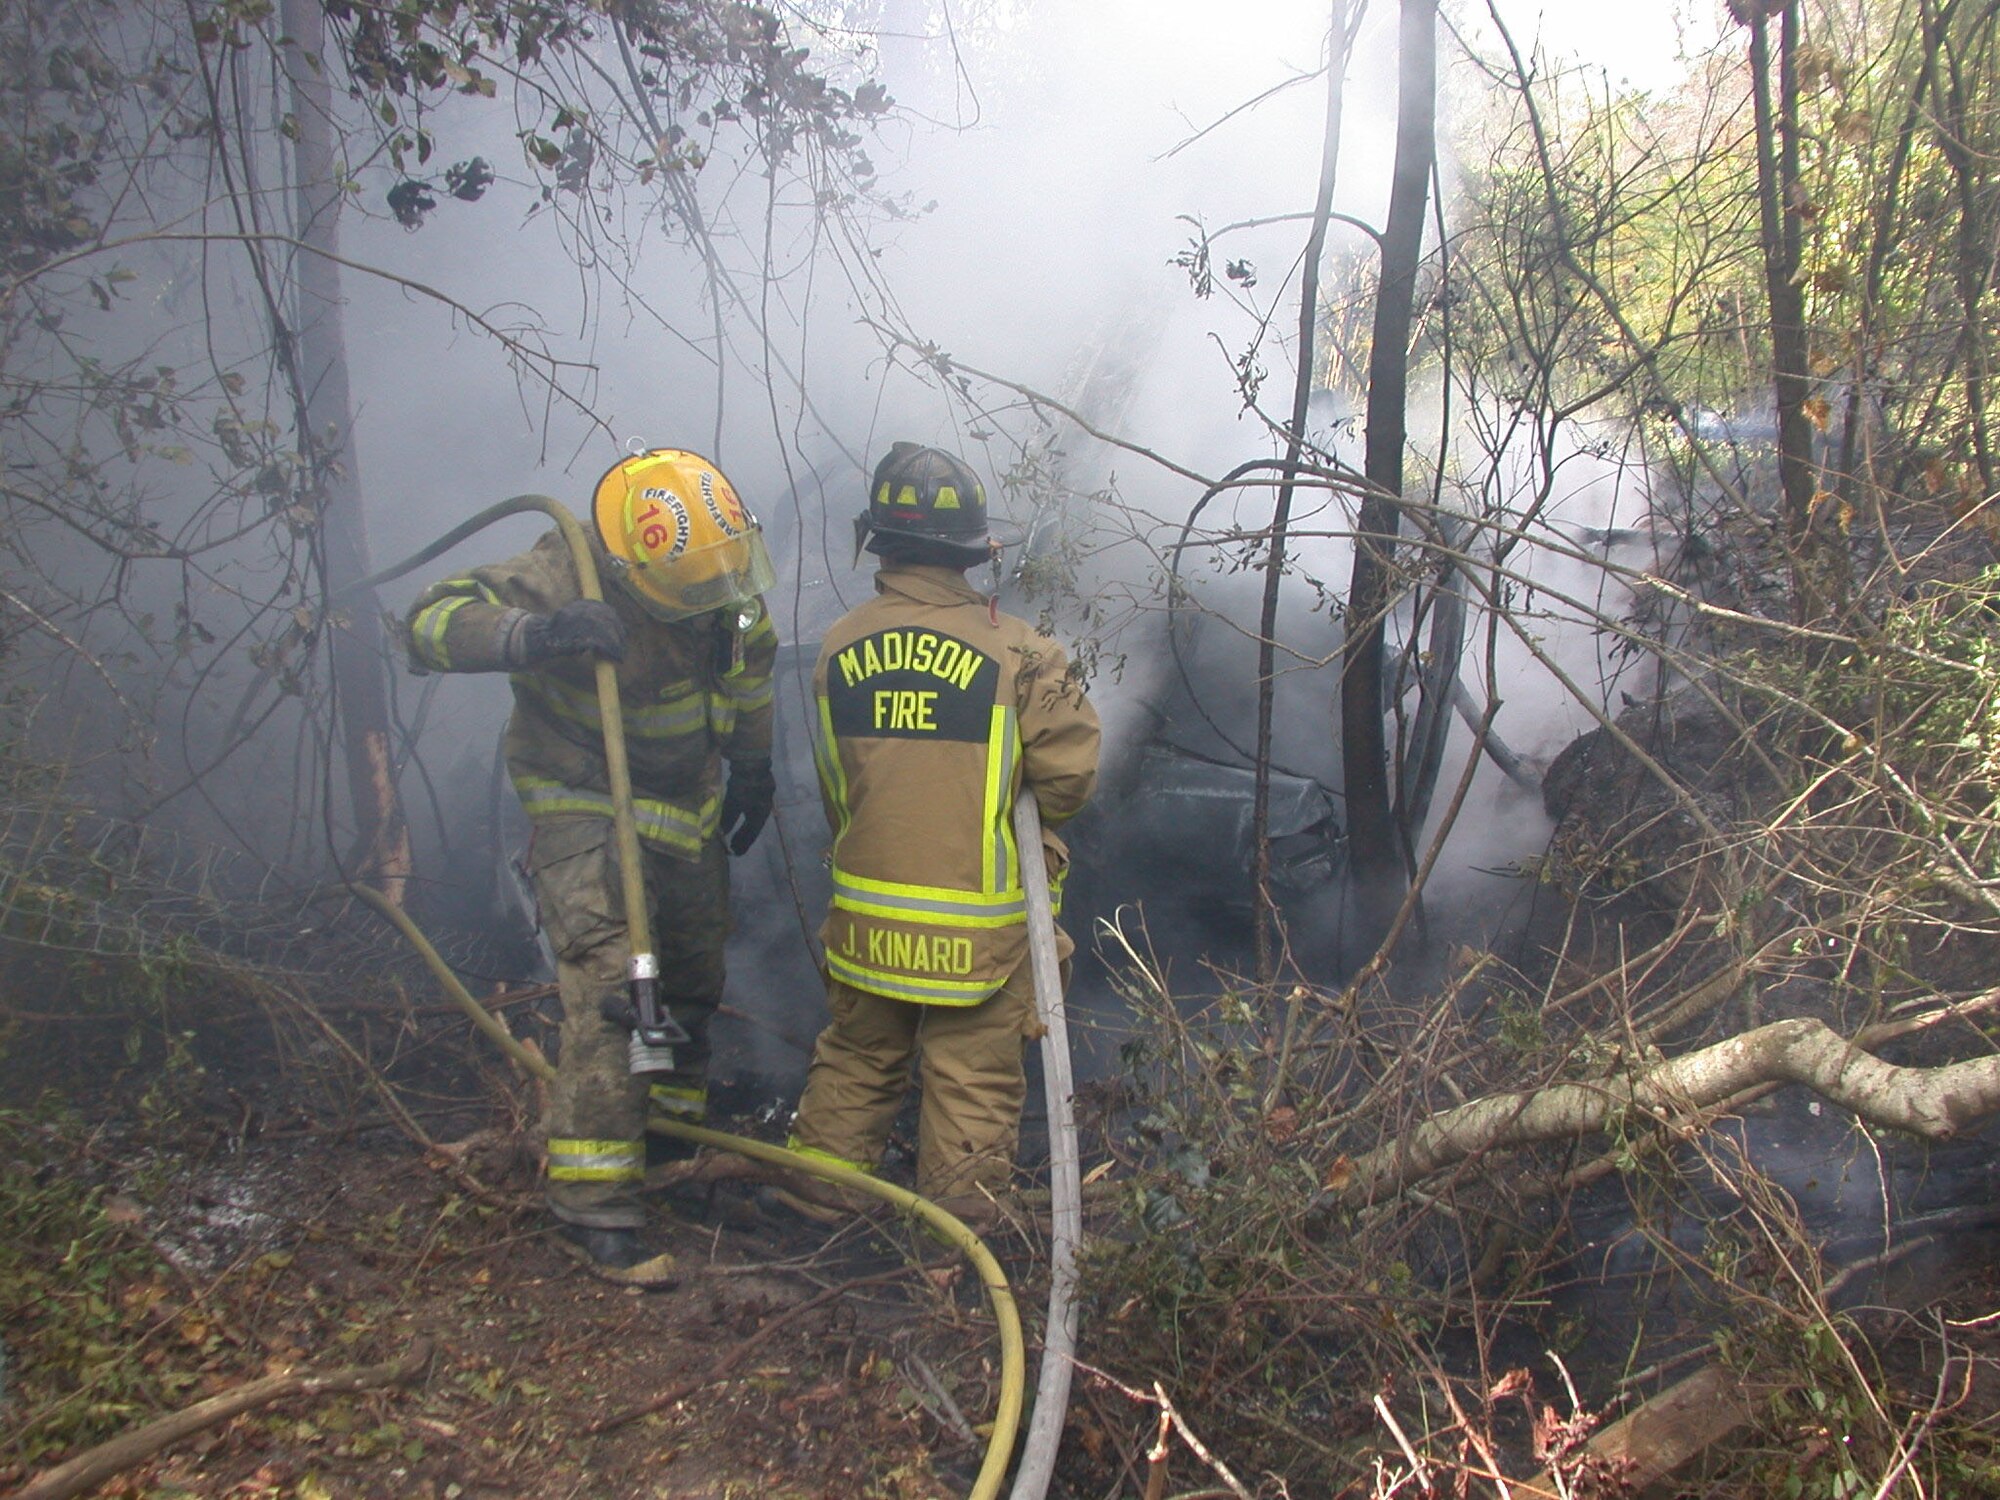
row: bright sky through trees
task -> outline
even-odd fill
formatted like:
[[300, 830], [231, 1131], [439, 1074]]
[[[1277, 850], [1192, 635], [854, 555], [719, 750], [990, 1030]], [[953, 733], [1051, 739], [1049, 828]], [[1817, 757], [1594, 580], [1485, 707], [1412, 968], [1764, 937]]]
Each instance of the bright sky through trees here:
[[[1573, 58], [1606, 71], [1614, 83], [1651, 91], [1672, 87], [1684, 73], [1684, 56], [1700, 54], [1713, 44], [1722, 26], [1723, 8], [1718, 0], [1522, 0], [1499, 0], [1499, 13], [1524, 51], [1535, 40], [1552, 60]], [[1287, 63], [1306, 67], [1313, 59], [1293, 53], [1304, 38], [1321, 34], [1328, 7], [1324, 0], [1256, 0], [1232, 9], [1224, 22], [1210, 0], [1173, 0], [1134, 6], [1128, 0], [1117, 0], [1107, 9], [1126, 13], [1156, 41], [1200, 54], [1202, 72], [1223, 71], [1254, 58], [1268, 65], [1274, 45]], [[1467, 0], [1446, 12], [1470, 32], [1486, 37], [1493, 31], [1485, 0]]]
[[1626, 83], [1636, 89], [1659, 90], [1673, 86], [1685, 72], [1684, 56], [1700, 54], [1713, 44], [1720, 29], [1721, 7], [1706, 0], [1630, 0], [1624, 4], [1599, 0], [1500, 0], [1499, 13], [1525, 52], [1528, 42], [1538, 37], [1543, 51], [1556, 61], [1569, 55], [1605, 70], [1615, 84]]

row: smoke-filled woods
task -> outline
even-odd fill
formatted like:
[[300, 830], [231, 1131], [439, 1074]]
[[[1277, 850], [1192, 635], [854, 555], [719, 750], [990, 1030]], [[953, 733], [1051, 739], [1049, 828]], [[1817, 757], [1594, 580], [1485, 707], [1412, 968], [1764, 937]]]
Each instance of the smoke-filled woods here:
[[[515, 514], [402, 564], [508, 496], [545, 494], [597, 527], [599, 478], [634, 453], [690, 449], [756, 514], [772, 571], [699, 711], [726, 760], [770, 705], [771, 821], [728, 864], [730, 938], [706, 1081], [648, 1106], [782, 1146], [828, 1009], [820, 920], [858, 889], [829, 846], [850, 806], [814, 666], [822, 637], [877, 588], [856, 522], [895, 443], [934, 447], [977, 476], [1000, 547], [966, 581], [1054, 637], [1103, 729], [1094, 797], [1063, 829], [1076, 1139], [1029, 1107], [1017, 1164], [983, 1227], [1042, 1351], [1064, 1153], [1084, 1175], [1079, 1337], [1067, 1410], [1027, 1425], [1015, 1483], [1070, 1494], [1962, 1494], [1993, 1489], [1992, 962], [2000, 931], [1993, 282], [2000, 223], [1994, 11], [1926, 0], [1737, 0], [1609, 26], [1584, 8], [1398, 0], [1189, 5], [687, 0], [0, 0], [0, 1399], [0, 1480], [27, 1495], [605, 1494], [994, 1494], [1021, 1391], [999, 1308], [904, 1217], [808, 1192], [788, 1169], [658, 1131], [644, 1173], [646, 1249], [671, 1255], [673, 1288], [606, 1301], [544, 1213], [543, 1178], [638, 1171], [642, 1148], [570, 1126], [557, 962], [575, 949], [534, 808], [570, 796], [502, 755], [510, 708], [547, 689], [492, 569], [549, 528]], [[694, 702], [671, 681], [627, 711], [640, 768]], [[493, 611], [496, 669], [459, 671], [448, 635], [457, 597]], [[936, 1140], [913, 1102], [871, 1168], [906, 1184]], [[952, 797], [904, 786], [907, 825], [942, 841]], [[1002, 876], [979, 920], [1003, 924], [1012, 834], [988, 817]], [[877, 882], [875, 914], [952, 908]], [[974, 939], [903, 940], [945, 970]], [[693, 801], [693, 843], [736, 837]], [[608, 531], [606, 596], [633, 598]], [[897, 731], [936, 725], [913, 687]]]

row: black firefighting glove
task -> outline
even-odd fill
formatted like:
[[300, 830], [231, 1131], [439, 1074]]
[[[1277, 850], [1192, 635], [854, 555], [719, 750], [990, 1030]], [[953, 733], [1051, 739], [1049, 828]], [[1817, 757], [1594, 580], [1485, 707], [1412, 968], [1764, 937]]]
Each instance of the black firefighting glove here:
[[515, 627], [507, 646], [508, 666], [518, 669], [529, 668], [558, 657], [586, 651], [614, 662], [623, 660], [626, 646], [624, 628], [610, 605], [599, 600], [577, 599], [546, 615], [530, 614]]
[[743, 759], [732, 761], [720, 817], [720, 827], [730, 854], [740, 856], [752, 846], [769, 818], [775, 799], [775, 779], [769, 759]]

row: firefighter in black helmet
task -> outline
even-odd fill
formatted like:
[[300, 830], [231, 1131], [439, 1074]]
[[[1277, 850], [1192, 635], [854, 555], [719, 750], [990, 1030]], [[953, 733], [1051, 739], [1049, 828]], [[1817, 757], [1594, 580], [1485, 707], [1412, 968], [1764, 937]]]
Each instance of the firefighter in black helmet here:
[[[980, 480], [961, 460], [939, 449], [898, 441], [875, 468], [867, 510], [856, 517], [856, 546], [904, 561], [963, 568], [988, 560], [990, 544], [985, 493]], [[870, 534], [887, 539], [886, 547], [869, 544]]]
[[[1033, 791], [1050, 831], [1082, 808], [1096, 779], [1099, 722], [1059, 645], [1023, 620], [1002, 613], [962, 575], [989, 555], [986, 504], [979, 478], [951, 453], [898, 442], [876, 469], [856, 540], [881, 558], [874, 599], [849, 612], [825, 637], [815, 671], [817, 760], [832, 840], [833, 903], [822, 930], [832, 1019], [817, 1041], [792, 1143], [804, 1152], [870, 1171], [876, 1166], [914, 1064], [923, 1065], [917, 1190], [977, 1219], [1009, 1185], [1024, 1091], [1021, 1048], [1035, 1018], [1020, 860], [1044, 858], [1057, 896], [1068, 852], [1051, 831], [1042, 850], [1016, 849], [1010, 812], [1023, 784]], [[824, 1191], [784, 1200], [807, 1211], [836, 1209], [839, 1200]]]

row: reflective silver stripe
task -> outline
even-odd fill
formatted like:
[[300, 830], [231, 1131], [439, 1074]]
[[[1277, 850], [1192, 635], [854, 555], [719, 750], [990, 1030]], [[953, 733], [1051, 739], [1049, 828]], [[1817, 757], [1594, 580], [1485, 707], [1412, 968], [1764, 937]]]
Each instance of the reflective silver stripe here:
[[439, 601], [419, 613], [412, 625], [412, 639], [427, 664], [450, 671], [452, 664], [445, 642], [449, 621], [458, 610], [477, 601], [468, 595], [457, 595]]
[[[670, 739], [706, 730], [708, 723], [707, 707], [699, 693], [684, 693], [673, 699], [654, 704], [640, 705], [627, 701], [621, 704], [621, 717], [628, 735], [648, 739]], [[541, 674], [517, 674], [514, 682], [536, 698], [549, 713], [595, 732], [600, 729], [601, 719], [595, 694]]]
[[724, 679], [724, 690], [732, 700], [739, 712], [753, 711], [771, 704], [774, 698], [774, 689], [769, 679], [764, 679], [759, 685], [746, 689], [738, 686], [738, 679]]
[[895, 998], [924, 1003], [951, 1005], [977, 1005], [1000, 988], [1000, 981], [976, 981], [922, 980], [899, 974], [893, 975], [855, 965], [830, 950], [827, 956], [828, 970], [838, 979], [854, 987]]
[[707, 1116], [706, 1089], [676, 1085], [652, 1084], [648, 1092], [649, 1102], [656, 1110], [694, 1120], [701, 1120]]
[[993, 895], [954, 892], [951, 888], [891, 885], [850, 877], [836, 866], [832, 873], [835, 906], [847, 909], [872, 911], [886, 915], [905, 914], [911, 921], [924, 921], [937, 917], [954, 919], [957, 923], [984, 926], [1009, 925], [1024, 918], [1026, 907], [1024, 891], [1018, 889]]
[[635, 800], [635, 813], [639, 835], [659, 842], [681, 844], [697, 849], [703, 840], [713, 836], [719, 824], [719, 802], [711, 797], [697, 812], [690, 812], [667, 803], [650, 800]]
[[[664, 737], [693, 732], [706, 726], [704, 706], [698, 693], [688, 692], [658, 703], [643, 705], [627, 700], [621, 704], [621, 713], [628, 733], [648, 737]], [[554, 714], [595, 729], [600, 721], [596, 694], [556, 679], [538, 674], [523, 676], [523, 684], [543, 700]]]
[[552, 1140], [548, 1143], [547, 1174], [551, 1180], [582, 1181], [614, 1181], [642, 1179], [644, 1174], [644, 1142]]
[[654, 740], [671, 740], [700, 732], [708, 726], [707, 716], [700, 705], [686, 706], [676, 706], [625, 712], [624, 719], [628, 736]]
[[694, 732], [706, 723], [705, 706], [697, 694], [687, 694], [652, 705], [626, 708], [624, 717], [629, 731], [652, 737], [670, 737]]

